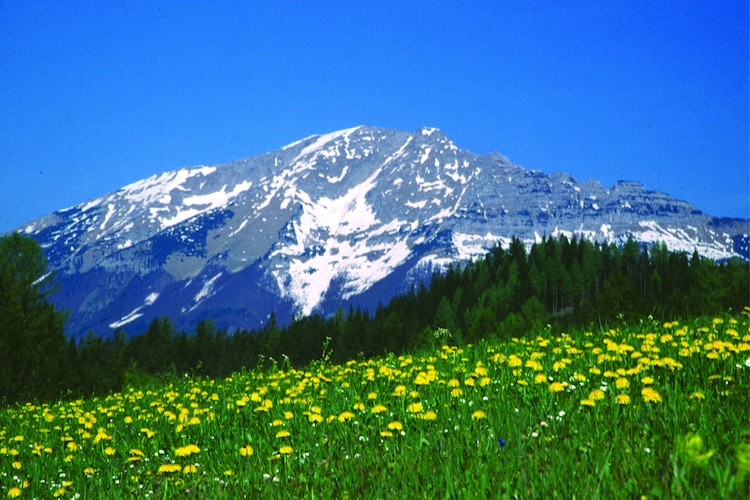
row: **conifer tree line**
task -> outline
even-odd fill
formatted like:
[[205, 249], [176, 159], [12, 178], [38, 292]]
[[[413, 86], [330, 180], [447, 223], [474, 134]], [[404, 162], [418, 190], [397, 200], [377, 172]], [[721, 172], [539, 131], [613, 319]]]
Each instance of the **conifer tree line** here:
[[593, 243], [586, 239], [546, 238], [528, 248], [515, 237], [507, 248], [495, 247], [487, 255], [463, 267], [451, 267], [431, 279], [429, 286], [421, 285], [372, 311], [343, 307], [328, 318], [317, 314], [296, 319], [288, 325], [278, 325], [273, 314], [263, 328], [229, 330], [217, 328], [210, 318], [199, 322], [193, 332], [177, 331], [169, 317], [154, 318], [147, 331], [131, 337], [121, 328], [105, 339], [91, 332], [77, 343], [64, 334], [65, 313], [54, 309], [49, 300], [53, 276], [46, 274], [46, 259], [34, 239], [16, 234], [0, 239], [0, 353], [7, 362], [0, 366], [0, 403], [101, 394], [132, 385], [169, 380], [184, 375], [222, 377], [241, 370], [278, 364], [298, 367], [323, 358], [334, 363], [389, 353], [398, 354], [436, 343], [456, 344], [533, 335], [545, 329], [563, 330], [582, 327], [598, 330], [623, 321], [633, 321], [651, 316], [662, 321], [742, 309], [750, 300], [750, 267], [739, 259], [717, 262], [692, 254], [670, 252], [662, 242], [647, 248], [630, 239], [623, 246]]

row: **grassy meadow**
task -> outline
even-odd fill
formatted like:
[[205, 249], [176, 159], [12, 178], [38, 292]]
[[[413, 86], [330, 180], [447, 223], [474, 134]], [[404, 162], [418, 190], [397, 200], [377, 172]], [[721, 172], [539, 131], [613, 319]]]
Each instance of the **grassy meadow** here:
[[602, 331], [575, 331], [455, 347], [445, 331], [436, 330], [434, 347], [415, 354], [355, 360], [338, 366], [323, 359], [299, 370], [282, 365], [274, 369], [237, 373], [225, 379], [184, 378], [168, 383], [137, 387], [104, 397], [45, 404], [28, 403], [0, 409], [0, 497], [11, 498], [623, 498], [748, 498], [750, 489], [750, 311], [664, 324], [648, 319]]

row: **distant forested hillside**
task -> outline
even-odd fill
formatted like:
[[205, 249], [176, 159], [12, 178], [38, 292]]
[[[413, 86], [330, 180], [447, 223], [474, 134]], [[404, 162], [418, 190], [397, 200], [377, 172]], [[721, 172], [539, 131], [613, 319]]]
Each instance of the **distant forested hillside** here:
[[[429, 285], [418, 287], [371, 312], [350, 308], [326, 318], [316, 314], [299, 318], [287, 325], [277, 325], [273, 315], [262, 329], [229, 331], [217, 329], [210, 318], [198, 323], [194, 332], [177, 331], [169, 317], [155, 318], [146, 332], [131, 338], [121, 329], [105, 340], [91, 333], [77, 344], [71, 339], [62, 358], [67, 374], [61, 380], [62, 390], [85, 395], [114, 391], [145, 378], [178, 376], [185, 373], [217, 377], [241, 370], [278, 363], [300, 366], [322, 358], [335, 362], [392, 352], [400, 353], [435, 343], [463, 344], [490, 338], [509, 338], [533, 335], [546, 329], [561, 331], [578, 326], [597, 330], [612, 324], [652, 317], [661, 321], [742, 309], [750, 299], [750, 268], [738, 259], [719, 263], [698, 256], [669, 252], [663, 243], [646, 249], [631, 239], [620, 248], [612, 244], [599, 245], [586, 240], [549, 237], [527, 249], [517, 238], [506, 248], [496, 247], [489, 254], [462, 268], [450, 268], [444, 273], [434, 275]], [[5, 401], [13, 400], [12, 395], [3, 394]], [[50, 395], [48, 389], [38, 395]]]

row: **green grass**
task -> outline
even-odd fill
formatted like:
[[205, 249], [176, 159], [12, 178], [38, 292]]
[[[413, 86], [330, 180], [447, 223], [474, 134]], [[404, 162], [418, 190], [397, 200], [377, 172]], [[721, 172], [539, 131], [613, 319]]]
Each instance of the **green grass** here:
[[604, 332], [577, 332], [462, 347], [442, 346], [413, 355], [391, 356], [333, 366], [322, 361], [305, 368], [242, 372], [222, 380], [186, 378], [170, 385], [132, 388], [107, 397], [47, 404], [24, 404], [0, 411], [0, 495], [23, 498], [192, 498], [641, 498], [746, 498], [750, 489], [750, 417], [748, 410], [750, 379], [750, 329], [746, 310], [740, 314], [662, 325], [650, 320]]

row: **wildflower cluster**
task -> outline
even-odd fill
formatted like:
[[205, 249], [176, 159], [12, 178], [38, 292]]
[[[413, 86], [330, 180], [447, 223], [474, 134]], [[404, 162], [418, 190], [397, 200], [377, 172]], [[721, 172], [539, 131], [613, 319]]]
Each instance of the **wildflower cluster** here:
[[[568, 481], [597, 469], [599, 462], [612, 464], [612, 493], [621, 482], [641, 494], [655, 484], [642, 479], [667, 468], [670, 453], [676, 453], [708, 475], [706, 466], [724, 450], [738, 489], [747, 475], [747, 451], [738, 435], [748, 424], [740, 405], [750, 381], [750, 333], [746, 314], [684, 324], [644, 321], [638, 327], [512, 339], [508, 342], [461, 347], [445, 345], [419, 355], [388, 356], [336, 365], [319, 362], [302, 369], [241, 372], [221, 380], [184, 378], [180, 383], [131, 389], [105, 397], [48, 404], [26, 404], [0, 410], [0, 494], [9, 497], [161, 496], [199, 491], [231, 496], [280, 491], [294, 497], [336, 486], [343, 496], [356, 492], [381, 497], [412, 484], [428, 494], [462, 489], [492, 496], [501, 486], [531, 496], [574, 493]], [[712, 407], [720, 406], [733, 418], [711, 420]], [[715, 425], [714, 432], [695, 432], [686, 425], [704, 425]], [[669, 440], [659, 437], [671, 431], [675, 437]]]

